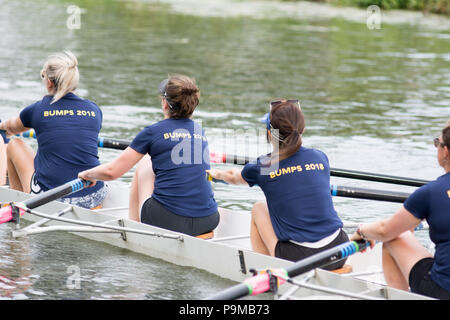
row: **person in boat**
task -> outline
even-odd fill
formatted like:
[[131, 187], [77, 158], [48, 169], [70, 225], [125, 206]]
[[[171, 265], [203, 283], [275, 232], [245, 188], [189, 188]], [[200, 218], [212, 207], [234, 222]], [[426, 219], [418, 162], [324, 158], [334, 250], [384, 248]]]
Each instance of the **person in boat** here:
[[199, 103], [200, 92], [194, 80], [184, 75], [174, 75], [160, 82], [159, 91], [162, 97], [161, 104], [164, 119], [143, 129], [132, 141], [130, 145], [113, 161], [80, 173], [80, 178], [94, 182], [98, 180], [107, 181], [117, 179], [138, 163], [131, 185], [129, 211], [129, 218], [133, 220], [163, 228], [195, 236], [207, 233], [215, 229], [219, 222], [219, 212], [210, 183], [205, 178], [205, 170], [210, 169], [208, 143], [203, 128], [196, 122], [192, 120], [193, 113]]
[[[258, 157], [256, 162], [248, 164], [241, 170], [235, 168], [228, 170], [219, 170], [215, 169], [207, 171], [212, 177], [233, 184], [247, 184], [251, 187], [255, 185], [260, 186], [266, 197], [266, 202], [257, 202], [252, 206], [250, 235], [253, 251], [293, 261], [297, 261], [327, 249], [348, 241], [348, 235], [342, 230], [343, 224], [334, 208], [330, 190], [330, 171], [328, 157], [321, 151], [303, 146], [302, 135], [305, 128], [305, 119], [298, 100], [281, 100], [270, 102], [270, 111], [265, 117], [267, 129], [267, 138], [272, 143], [273, 153]], [[339, 268], [344, 265], [345, 259], [323, 268], [330, 270]]]
[[[437, 157], [439, 165], [445, 170], [445, 174], [433, 181], [419, 188], [410, 195], [401, 208], [388, 218], [367, 224], [362, 224], [351, 237], [351, 240], [370, 239], [372, 248], [375, 240], [383, 242], [382, 254], [384, 275], [388, 286], [404, 290], [410, 288], [412, 292], [440, 299], [450, 299], [450, 220], [448, 216], [450, 212], [450, 121], [442, 131], [439, 137], [434, 139], [434, 144], [437, 149]], [[435, 254], [431, 254], [414, 236], [412, 230], [422, 222], [425, 218], [429, 226], [429, 235], [431, 240], [435, 245]]]
[[[4, 131], [0, 131], [0, 186], [6, 184], [7, 178], [7, 164], [6, 147], [9, 140], [6, 136], [6, 132]], [[1, 124], [1, 119], [0, 122]]]
[[[33, 127], [36, 135], [38, 146], [37, 153], [21, 139], [17, 138], [11, 139], [6, 147], [8, 176], [10, 188], [28, 193], [37, 194], [56, 187], [76, 178], [79, 172], [99, 165], [98, 154], [98, 137], [102, 124], [102, 113], [100, 108], [93, 102], [78, 96], [74, 93], [79, 83], [78, 61], [74, 54], [68, 50], [50, 55], [39, 74], [48, 92], [43, 99], [32, 104], [22, 110], [19, 116], [0, 122], [0, 130], [5, 130], [7, 137], [26, 131]], [[87, 208], [94, 208], [100, 206], [107, 193], [107, 188], [102, 181], [93, 188], [79, 191], [61, 199], [61, 201]]]

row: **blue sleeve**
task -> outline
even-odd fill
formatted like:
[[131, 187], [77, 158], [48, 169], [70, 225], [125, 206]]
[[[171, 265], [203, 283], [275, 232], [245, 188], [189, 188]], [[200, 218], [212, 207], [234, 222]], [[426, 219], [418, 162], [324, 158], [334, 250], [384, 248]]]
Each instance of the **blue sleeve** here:
[[33, 113], [36, 106], [36, 105], [41, 102], [39, 101], [25, 108], [21, 111], [19, 116], [21, 121], [24, 126], [25, 127], [29, 128], [33, 128], [32, 121], [33, 117]]
[[100, 129], [102, 128], [103, 116], [102, 110], [101, 109], [96, 103], [91, 101], [92, 104], [95, 105], [98, 110], [99, 114], [100, 125]]
[[134, 138], [130, 144], [130, 147], [136, 151], [142, 154], [146, 154], [147, 152], [150, 156], [151, 140], [151, 133], [149, 127], [148, 127], [143, 130]]
[[256, 184], [257, 185], [258, 184], [258, 180], [260, 173], [260, 167], [258, 163], [248, 163], [248, 164], [244, 166], [243, 170], [241, 171], [241, 175], [242, 177], [249, 185], [251, 187]]
[[427, 186], [423, 186], [412, 193], [404, 203], [403, 207], [419, 219], [423, 219], [427, 218], [429, 211], [429, 189]]

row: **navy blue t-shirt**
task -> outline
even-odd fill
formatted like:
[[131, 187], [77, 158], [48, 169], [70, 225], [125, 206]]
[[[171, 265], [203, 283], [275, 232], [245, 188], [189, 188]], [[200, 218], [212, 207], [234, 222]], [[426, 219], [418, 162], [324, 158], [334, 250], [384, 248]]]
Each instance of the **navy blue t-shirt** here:
[[270, 168], [264, 165], [266, 156], [259, 157], [256, 163], [247, 164], [242, 171], [242, 176], [250, 186], [259, 185], [264, 193], [266, 198], [273, 227], [278, 240], [283, 241], [293, 240], [300, 242], [316, 242], [330, 235], [343, 226], [342, 222], [335, 211], [330, 192], [330, 173], [328, 157], [321, 151], [309, 148], [301, 147], [294, 155], [279, 162], [278, 167]]
[[208, 142], [201, 126], [190, 119], [165, 119], [143, 129], [131, 142], [130, 147], [142, 154], [148, 153], [151, 158], [153, 170], [156, 177], [152, 197], [173, 213], [184, 216], [193, 217], [205, 217], [217, 212], [217, 207], [211, 185], [206, 179], [205, 170], [210, 169]]
[[419, 219], [425, 219], [429, 225], [429, 232], [430, 238], [435, 245], [434, 263], [431, 270], [431, 279], [446, 290], [450, 292], [450, 173], [448, 173], [421, 187], [411, 194], [403, 204], [405, 209]]
[[[34, 161], [36, 178], [41, 188], [45, 191], [56, 187], [77, 178], [79, 172], [90, 169], [100, 164], [98, 158], [98, 137], [102, 122], [102, 112], [96, 104], [88, 100], [83, 99], [72, 93], [69, 93], [55, 103], [50, 104], [54, 96], [46, 96], [41, 100], [23, 109], [20, 114], [20, 118], [24, 126], [35, 130], [38, 144], [38, 149]], [[97, 191], [105, 184], [100, 180], [94, 187], [81, 190], [67, 197], [80, 197]]]

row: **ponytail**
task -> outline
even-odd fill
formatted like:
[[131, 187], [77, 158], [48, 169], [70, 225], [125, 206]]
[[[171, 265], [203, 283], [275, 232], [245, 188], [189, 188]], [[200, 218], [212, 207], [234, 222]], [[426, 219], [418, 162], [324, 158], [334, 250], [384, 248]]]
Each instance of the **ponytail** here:
[[270, 115], [270, 121], [272, 137], [279, 141], [278, 149], [272, 157], [272, 159], [277, 157], [280, 161], [294, 155], [299, 150], [302, 145], [302, 136], [305, 126], [305, 121], [303, 113], [299, 107], [299, 106], [291, 102], [286, 101], [286, 102], [281, 103], [272, 109]]
[[79, 72], [77, 67], [78, 63], [77, 59], [73, 53], [69, 51], [64, 51], [64, 52], [52, 54], [44, 65], [43, 72], [47, 77], [47, 78], [53, 82], [55, 90], [53, 98], [51, 103], [55, 103], [67, 94], [74, 91], [78, 87], [79, 79]]

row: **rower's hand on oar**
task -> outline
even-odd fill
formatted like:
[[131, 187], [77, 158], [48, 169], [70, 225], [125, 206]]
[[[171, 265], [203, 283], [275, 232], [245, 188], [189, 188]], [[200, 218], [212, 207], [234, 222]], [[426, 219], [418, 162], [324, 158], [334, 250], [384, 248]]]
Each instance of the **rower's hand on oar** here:
[[[358, 241], [365, 240], [367, 239], [363, 239], [356, 231], [350, 238], [351, 241]], [[375, 240], [366, 240], [370, 242], [370, 247], [371, 249], [375, 246], [376, 242]], [[367, 250], [365, 249], [361, 251], [363, 253]]]
[[91, 184], [87, 187], [92, 187], [96, 185], [97, 180], [93, 179], [89, 177], [87, 172], [88, 170], [81, 172], [78, 174], [78, 178], [83, 179], [83, 180], [91, 182]]
[[223, 180], [222, 171], [223, 170], [213, 169], [209, 169], [211, 170], [206, 170], [206, 173], [211, 177], [214, 179], [221, 180]]

